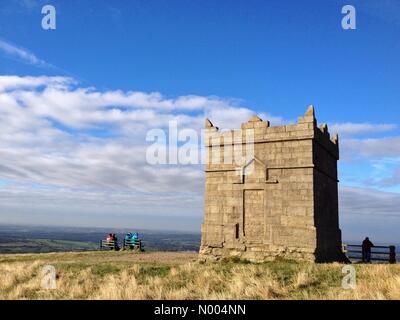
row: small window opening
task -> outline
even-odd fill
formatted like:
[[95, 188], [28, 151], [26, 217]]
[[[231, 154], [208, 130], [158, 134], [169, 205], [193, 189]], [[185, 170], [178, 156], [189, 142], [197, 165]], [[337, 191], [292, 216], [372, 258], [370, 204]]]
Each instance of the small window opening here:
[[238, 239], [239, 239], [239, 226], [238, 222], [235, 226], [235, 238]]

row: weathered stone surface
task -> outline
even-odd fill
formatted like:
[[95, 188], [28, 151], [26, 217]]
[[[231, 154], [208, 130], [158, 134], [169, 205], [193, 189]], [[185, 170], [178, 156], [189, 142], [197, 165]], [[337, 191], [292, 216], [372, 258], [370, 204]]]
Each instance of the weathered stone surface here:
[[[237, 257], [254, 261], [263, 261], [280, 257], [318, 261], [343, 261], [344, 257], [341, 251], [341, 232], [339, 228], [338, 209], [337, 162], [339, 158], [339, 146], [337, 134], [330, 139], [327, 125], [317, 126], [314, 107], [310, 106], [297, 124], [270, 127], [268, 121], [264, 121], [256, 116], [241, 125], [241, 130], [222, 133], [208, 120], [204, 124], [211, 136], [205, 138], [209, 161], [206, 165], [205, 202], [204, 223], [202, 227], [201, 259], [217, 260], [224, 257]], [[252, 136], [254, 140], [246, 140], [246, 136]], [[209, 159], [218, 159], [217, 164]]]

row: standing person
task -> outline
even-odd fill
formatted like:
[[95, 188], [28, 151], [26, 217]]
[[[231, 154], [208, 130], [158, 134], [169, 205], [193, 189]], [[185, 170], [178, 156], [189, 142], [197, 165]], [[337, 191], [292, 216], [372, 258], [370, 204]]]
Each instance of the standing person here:
[[365, 262], [369, 263], [371, 260], [371, 249], [374, 245], [373, 244], [369, 239], [367, 236], [362, 243], [362, 261]]

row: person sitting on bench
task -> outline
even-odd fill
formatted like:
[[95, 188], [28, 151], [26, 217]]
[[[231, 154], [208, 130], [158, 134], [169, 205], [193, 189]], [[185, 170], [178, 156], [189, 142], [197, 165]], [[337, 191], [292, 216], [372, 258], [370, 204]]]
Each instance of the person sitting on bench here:
[[124, 247], [130, 246], [129, 247], [129, 248], [133, 247], [131, 245], [132, 237], [132, 233], [127, 233], [125, 236], [124, 243]]
[[115, 250], [120, 250], [119, 246], [118, 245], [118, 240], [116, 234], [112, 234], [112, 241], [116, 242], [115, 243]]
[[125, 236], [125, 240], [128, 241], [130, 241], [132, 238], [132, 233], [127, 233]]

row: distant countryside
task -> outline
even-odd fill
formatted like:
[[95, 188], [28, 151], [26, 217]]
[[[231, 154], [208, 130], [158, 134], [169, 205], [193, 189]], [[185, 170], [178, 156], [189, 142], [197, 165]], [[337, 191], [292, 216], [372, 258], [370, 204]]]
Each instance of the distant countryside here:
[[126, 232], [138, 232], [143, 241], [144, 247], [146, 251], [198, 251], [200, 242], [200, 233], [188, 233], [168, 231], [133, 230], [115, 229], [112, 230], [99, 228], [76, 228], [54, 227], [41, 227], [0, 225], [0, 254], [25, 253], [39, 253], [81, 251], [91, 251], [99, 249], [99, 243], [110, 232], [116, 233], [117, 237], [122, 240]]

